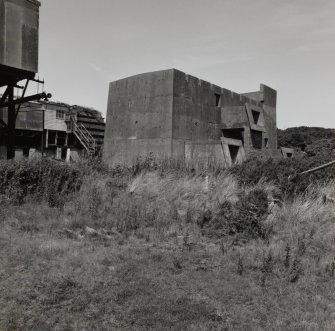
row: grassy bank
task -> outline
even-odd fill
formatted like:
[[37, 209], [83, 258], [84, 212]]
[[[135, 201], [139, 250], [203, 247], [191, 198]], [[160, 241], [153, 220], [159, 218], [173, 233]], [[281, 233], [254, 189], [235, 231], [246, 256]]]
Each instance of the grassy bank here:
[[[16, 164], [0, 164], [0, 176], [2, 176], [0, 222], [0, 330], [270, 330], [335, 330], [334, 280], [335, 274], [334, 230], [335, 212], [334, 204], [326, 198], [335, 195], [334, 181], [329, 177], [288, 186], [279, 171], [276, 176], [255, 179], [243, 168], [205, 173], [190, 170], [180, 165], [147, 162], [130, 169], [121, 168], [110, 170], [96, 164], [84, 164], [74, 167], [36, 162]], [[293, 186], [300, 187], [295, 192]]]

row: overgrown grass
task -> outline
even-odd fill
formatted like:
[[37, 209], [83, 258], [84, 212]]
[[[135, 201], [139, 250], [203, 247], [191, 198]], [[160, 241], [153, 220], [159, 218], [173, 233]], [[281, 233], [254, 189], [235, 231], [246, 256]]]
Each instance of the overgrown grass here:
[[[0, 330], [235, 330], [335, 330], [334, 290], [335, 262], [334, 230], [335, 210], [333, 202], [323, 196], [335, 197], [335, 182], [328, 178], [327, 184], [317, 180], [292, 194], [274, 176], [249, 180], [247, 168], [230, 171], [211, 170], [207, 172], [189, 169], [181, 164], [164, 161], [145, 160], [132, 168], [109, 169], [98, 163], [84, 163], [75, 167], [51, 163], [0, 163], [0, 173], [2, 177], [0, 221]], [[51, 203], [46, 189], [52, 186], [55, 203]], [[18, 189], [20, 199], [13, 198]]]

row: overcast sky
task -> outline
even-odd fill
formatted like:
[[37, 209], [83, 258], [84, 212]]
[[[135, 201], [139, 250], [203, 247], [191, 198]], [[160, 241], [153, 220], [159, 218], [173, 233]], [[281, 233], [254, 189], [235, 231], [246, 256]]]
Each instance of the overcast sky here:
[[45, 78], [45, 88], [54, 95], [53, 100], [94, 107], [105, 114], [107, 106], [108, 82], [132, 75], [162, 69], [175, 68], [202, 79], [239, 93], [258, 90], [260, 82], [270, 86], [278, 91], [277, 119], [279, 128], [304, 125], [310, 126], [335, 127], [335, 0], [329, 0], [48, 0], [42, 0], [40, 15], [40, 42], [39, 75]]

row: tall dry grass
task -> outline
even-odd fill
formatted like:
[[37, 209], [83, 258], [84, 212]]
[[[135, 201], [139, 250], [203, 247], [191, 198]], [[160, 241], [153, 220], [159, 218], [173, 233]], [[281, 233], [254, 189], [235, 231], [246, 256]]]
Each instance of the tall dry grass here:
[[[207, 173], [188, 170], [179, 165], [164, 169], [152, 163], [141, 169], [102, 169], [85, 164], [85, 170], [80, 170], [80, 187], [72, 191], [54, 191], [55, 196], [63, 194], [62, 204], [50, 206], [48, 199], [35, 199], [35, 192], [26, 195], [20, 205], [10, 199], [4, 190], [1, 196], [0, 223], [0, 329], [11, 330], [191, 330], [335, 330], [335, 286], [334, 203], [323, 196], [335, 196], [335, 182], [313, 185], [303, 194], [283, 199], [277, 184], [264, 179], [243, 185], [229, 172], [208, 171]], [[263, 231], [251, 231], [256, 227]]]

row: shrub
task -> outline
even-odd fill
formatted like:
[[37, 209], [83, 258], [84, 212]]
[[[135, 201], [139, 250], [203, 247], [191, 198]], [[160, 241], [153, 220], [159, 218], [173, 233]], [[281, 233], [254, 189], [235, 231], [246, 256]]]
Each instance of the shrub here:
[[330, 167], [313, 173], [297, 177], [295, 181], [288, 181], [289, 176], [321, 165], [330, 161], [329, 156], [324, 158], [316, 157], [308, 157], [276, 160], [274, 159], [269, 159], [264, 161], [254, 158], [249, 159], [242, 164], [233, 166], [229, 171], [236, 177], [240, 185], [247, 186], [252, 186], [257, 184], [262, 179], [272, 182], [279, 188], [282, 194], [289, 198], [292, 198], [298, 194], [305, 193], [312, 184], [323, 183], [328, 182], [335, 177], [334, 167]]
[[217, 214], [212, 214], [207, 210], [198, 223], [202, 230], [203, 234], [209, 237], [219, 238], [228, 235], [232, 235], [242, 233], [246, 239], [255, 238], [260, 238], [265, 239], [269, 236], [269, 231], [268, 227], [265, 223], [266, 216], [268, 215], [268, 202], [267, 195], [263, 190], [255, 189], [246, 194], [247, 193], [241, 193], [240, 198], [235, 204], [228, 201], [222, 202], [220, 210]]
[[50, 206], [55, 206], [62, 202], [62, 196], [74, 191], [80, 186], [81, 178], [81, 172], [75, 167], [53, 161], [42, 159], [44, 160], [3, 161], [0, 162], [0, 193], [9, 197], [13, 202], [21, 204], [27, 196], [33, 194], [40, 199], [46, 200]]

